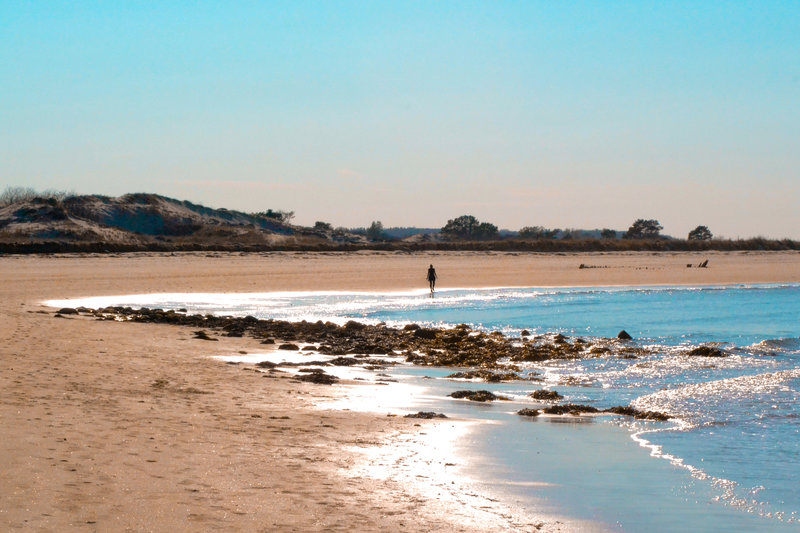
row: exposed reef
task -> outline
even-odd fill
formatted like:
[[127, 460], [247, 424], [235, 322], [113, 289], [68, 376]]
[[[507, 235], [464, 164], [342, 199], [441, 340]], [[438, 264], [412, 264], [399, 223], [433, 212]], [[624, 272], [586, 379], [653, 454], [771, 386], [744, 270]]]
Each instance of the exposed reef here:
[[[617, 338], [573, 339], [562, 334], [514, 337], [509, 337], [499, 332], [486, 333], [462, 324], [451, 329], [422, 327], [412, 323], [402, 328], [392, 328], [384, 324], [370, 325], [352, 321], [340, 326], [331, 322], [293, 322], [248, 316], [242, 317], [190, 314], [184, 309], [178, 310], [120, 307], [93, 308], [61, 308], [54, 316], [80, 315], [106, 320], [175, 324], [192, 328], [195, 339], [215, 341], [221, 336], [254, 338], [265, 344], [275, 344], [279, 338], [278, 350], [311, 351], [332, 357], [327, 360], [276, 363], [264, 361], [254, 365], [269, 372], [280, 372], [276, 367], [300, 367], [292, 379], [318, 384], [330, 385], [339, 382], [338, 378], [317, 367], [358, 365], [371, 370], [380, 370], [400, 359], [419, 365], [469, 367], [474, 369], [447, 375], [452, 379], [477, 379], [492, 383], [516, 380], [541, 381], [541, 377], [535, 372], [522, 373], [516, 363], [520, 362], [599, 357], [633, 358], [657, 353], [654, 349], [638, 346]], [[664, 421], [670, 419], [669, 415], [622, 406], [602, 410], [592, 406], [568, 403], [537, 409], [521, 409], [518, 415], [534, 417], [544, 414], [554, 415], [613, 414], [647, 420]], [[486, 390], [459, 390], [448, 395], [454, 398], [483, 402], [510, 399]], [[729, 354], [713, 346], [701, 346], [685, 353], [692, 356], [721, 357]], [[534, 400], [555, 401], [563, 398], [557, 391], [541, 389], [529, 394]], [[405, 416], [409, 418], [446, 418], [443, 414], [420, 412]], [[585, 383], [565, 383], [577, 386]], [[380, 383], [393, 380], [381, 379]]]
[[[571, 338], [561, 334], [517, 337], [510, 337], [496, 331], [491, 333], [475, 330], [463, 324], [450, 329], [422, 327], [416, 324], [410, 324], [402, 328], [389, 327], [383, 324], [369, 325], [353, 321], [340, 325], [329, 322], [293, 322], [248, 316], [242, 317], [190, 314], [174, 310], [122, 307], [108, 307], [96, 310], [81, 308], [73, 310], [78, 314], [90, 315], [99, 319], [172, 324], [195, 328], [197, 338], [214, 340], [212, 334], [230, 337], [248, 336], [270, 344], [279, 339], [278, 349], [287, 350], [313, 349], [320, 354], [343, 357], [326, 364], [341, 365], [353, 364], [351, 357], [374, 355], [401, 356], [408, 362], [418, 365], [471, 367], [476, 370], [449, 376], [493, 382], [521, 379], [536, 380], [536, 374], [519, 374], [520, 369], [515, 363], [607, 356], [630, 358], [655, 353], [653, 349], [641, 347], [613, 338], [600, 338], [590, 341], [580, 338]], [[58, 313], [71, 314], [63, 309]]]

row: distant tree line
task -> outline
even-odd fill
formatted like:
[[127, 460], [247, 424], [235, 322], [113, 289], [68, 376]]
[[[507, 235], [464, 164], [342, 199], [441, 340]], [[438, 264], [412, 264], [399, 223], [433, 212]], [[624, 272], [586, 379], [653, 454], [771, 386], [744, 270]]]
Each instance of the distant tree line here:
[[[516, 232], [509, 230], [500, 230], [492, 223], [480, 221], [474, 215], [463, 215], [449, 220], [441, 229], [409, 228], [385, 228], [381, 221], [372, 221], [368, 227], [350, 229], [342, 227], [335, 228], [329, 223], [317, 220], [313, 227], [314, 231], [335, 235], [355, 234], [364, 236], [369, 242], [386, 242], [420, 234], [439, 233], [444, 241], [486, 241], [516, 239], [528, 241], [597, 239], [606, 240], [622, 239], [633, 240], [656, 240], [669, 238], [661, 235], [663, 228], [657, 219], [636, 219], [625, 232], [605, 228], [593, 231], [574, 229], [547, 228], [542, 226], [525, 226]], [[75, 193], [50, 189], [39, 192], [29, 187], [7, 187], [0, 195], [0, 207], [17, 203], [41, 200], [60, 204], [76, 196]], [[294, 211], [268, 209], [260, 212], [250, 213], [254, 217], [272, 220], [287, 224], [295, 217]], [[711, 231], [706, 225], [699, 225], [688, 233], [686, 241], [708, 241], [715, 238]]]
[[29, 187], [20, 187], [8, 186], [0, 195], [0, 206], [11, 205], [17, 203], [34, 201], [38, 199], [58, 202], [62, 202], [68, 198], [75, 196], [75, 192], [70, 192], [52, 189], [47, 189], [41, 192]]
[[268, 209], [266, 211], [250, 213], [253, 217], [264, 218], [274, 220], [287, 224], [293, 219], [295, 215], [294, 211], [288, 211]]
[[[366, 237], [370, 242], [382, 242], [396, 240], [423, 233], [438, 233], [445, 241], [484, 241], [514, 239], [535, 241], [544, 240], [577, 240], [596, 239], [609, 240], [618, 239], [639, 240], [666, 239], [661, 234], [663, 227], [656, 219], [638, 219], [625, 231], [619, 231], [607, 228], [596, 230], [582, 230], [571, 228], [564, 229], [539, 226], [524, 226], [519, 231], [501, 230], [494, 224], [480, 221], [474, 215], [463, 215], [449, 220], [441, 229], [399, 228], [385, 228], [381, 221], [373, 221], [368, 227], [352, 228], [346, 231]], [[713, 239], [713, 235], [707, 226], [700, 225], [688, 233], [687, 240], [700, 241]], [[314, 230], [331, 230], [331, 224], [316, 221]]]
[[[592, 231], [573, 229], [551, 229], [541, 226], [525, 226], [518, 231], [516, 237], [523, 240], [576, 240], [592, 238], [598, 238], [606, 240], [619, 238], [645, 240], [666, 238], [661, 235], [663, 227], [657, 219], [638, 219], [624, 232], [606, 228]], [[441, 229], [441, 234], [450, 240], [489, 240], [496, 239], [500, 236], [496, 225], [485, 222], [480, 222], [472, 215], [466, 215], [450, 220]], [[690, 231], [686, 240], [703, 241], [712, 239], [713, 235], [707, 226], [701, 225]], [[513, 233], [503, 229], [503, 232], [514, 237]]]

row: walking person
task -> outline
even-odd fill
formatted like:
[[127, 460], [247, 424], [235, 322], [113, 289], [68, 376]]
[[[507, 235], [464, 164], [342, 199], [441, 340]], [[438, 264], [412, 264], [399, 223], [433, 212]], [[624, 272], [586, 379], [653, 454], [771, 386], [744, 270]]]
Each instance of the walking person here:
[[435, 282], [437, 278], [436, 272], [432, 264], [431, 264], [427, 272], [427, 279], [430, 285], [430, 289], [431, 293], [433, 293], [435, 288]]

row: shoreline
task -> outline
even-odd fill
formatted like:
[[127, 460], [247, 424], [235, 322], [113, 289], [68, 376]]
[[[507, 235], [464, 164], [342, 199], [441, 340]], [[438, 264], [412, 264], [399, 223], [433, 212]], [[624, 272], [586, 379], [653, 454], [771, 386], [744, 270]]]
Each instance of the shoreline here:
[[[422, 297], [430, 295], [427, 289], [395, 290], [365, 292], [344, 290], [338, 291], [287, 291], [203, 293], [189, 292], [178, 293], [174, 292], [161, 292], [126, 294], [112, 294], [104, 296], [79, 296], [62, 299], [48, 299], [37, 302], [43, 306], [54, 308], [76, 306], [89, 308], [94, 310], [115, 305], [119, 300], [130, 302], [130, 306], [139, 305], [144, 302], [133, 302], [140, 299], [151, 304], [153, 296], [171, 296], [200, 295], [214, 297], [222, 295], [270, 296], [276, 298], [288, 298], [328, 296], [363, 296], [367, 297], [396, 296]], [[666, 290], [676, 288], [728, 288], [744, 286], [755, 288], [799, 285], [800, 281], [789, 281], [787, 282], [756, 282], [752, 283], [740, 282], [694, 284], [669, 283], [653, 285], [580, 285], [558, 286], [521, 286], [455, 287], [440, 289], [433, 293], [508, 291], [543, 290], [560, 291], [586, 289], [662, 289]], [[299, 321], [304, 319], [285, 319], [291, 321]], [[362, 322], [367, 324], [369, 320]]]
[[[434, 264], [439, 275], [438, 288], [629, 286], [800, 282], [800, 252], [657, 252], [549, 254], [504, 252], [438, 252], [417, 254], [388, 252], [314, 252], [310, 253], [290, 252], [256, 254], [188, 253], [173, 254], [145, 253], [98, 255], [69, 254], [31, 257], [22, 255], [0, 257], [0, 265], [21, 272], [23, 282], [29, 269], [47, 276], [66, 276], [58, 290], [62, 297], [93, 296], [163, 291], [163, 287], [170, 287], [170, 292], [269, 292], [287, 290], [298, 292], [313, 290], [363, 292], [422, 289], [426, 287], [425, 270], [428, 264]], [[84, 289], [79, 291], [70, 280], [81, 277], [85, 269], [104, 269], [109, 264], [116, 266], [92, 284], [83, 284]], [[578, 268], [599, 259], [605, 268]], [[707, 268], [686, 268], [687, 264], [698, 264], [706, 259], [710, 260]]]
[[[323, 530], [334, 529], [460, 530], [469, 527], [452, 523], [444, 510], [426, 509], [430, 501], [411, 500], [403, 485], [390, 480], [344, 479], [340, 472], [354, 463], [325, 451], [361, 441], [378, 443], [398, 428], [416, 433], [413, 421], [335, 412], [317, 413], [305, 402], [316, 394], [328, 394], [311, 384], [296, 384], [259, 376], [232, 365], [209, 363], [207, 356], [257, 350], [250, 339], [227, 338], [216, 347], [167, 325], [56, 319], [39, 304], [46, 299], [154, 291], [253, 292], [253, 288], [331, 289], [420, 287], [429, 260], [448, 275], [441, 287], [466, 281], [500, 282], [514, 276], [532, 276], [528, 269], [537, 264], [536, 279], [571, 279], [597, 269], [577, 269], [575, 256], [527, 256], [473, 253], [403, 255], [358, 253], [335, 255], [146, 255], [111, 257], [0, 257], [3, 344], [0, 374], [3, 442], [0, 487], [8, 496], [0, 509], [0, 525], [27, 528], [152, 529], [220, 527]], [[687, 269], [689, 275], [755, 282], [800, 282], [800, 253], [724, 254], [712, 259], [709, 270]], [[632, 284], [653, 279], [688, 280], [676, 261], [686, 261], [686, 255], [618, 256], [602, 255], [606, 261], [655, 267], [623, 269]]]

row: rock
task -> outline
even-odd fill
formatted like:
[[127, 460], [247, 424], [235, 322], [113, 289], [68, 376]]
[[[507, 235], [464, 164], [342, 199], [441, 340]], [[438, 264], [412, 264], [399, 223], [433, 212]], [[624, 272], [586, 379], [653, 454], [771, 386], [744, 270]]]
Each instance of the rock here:
[[261, 343], [262, 344], [268, 345], [275, 344], [275, 340], [271, 338], [269, 338], [262, 340]]
[[203, 340], [214, 341], [218, 341], [218, 339], [210, 337], [205, 331], [201, 330], [194, 332], [194, 338]]
[[277, 366], [278, 365], [270, 361], [262, 361], [255, 364], [256, 367], [263, 368], [273, 368]]
[[485, 390], [474, 391], [468, 390], [454, 391], [448, 396], [459, 399], [465, 398], [471, 401], [481, 402], [485, 402], [497, 400], [508, 400], [508, 398], [497, 395], [489, 391]]
[[405, 415], [405, 418], [432, 419], [437, 418], [448, 418], [445, 414], [441, 413], [429, 412], [424, 412], [420, 411], [420, 412]]
[[295, 378], [298, 380], [318, 384], [325, 384], [330, 385], [335, 383], [339, 381], [337, 377], [326, 373], [322, 370], [316, 369], [316, 371], [312, 371], [304, 374], [298, 375]]
[[535, 409], [528, 408], [524, 408], [517, 412], [517, 414], [523, 416], [534, 417], [539, 416], [540, 413], [539, 410]]
[[693, 349], [685, 354], [689, 356], [712, 357], [725, 357], [729, 355], [718, 348], [710, 346], [700, 346]]
[[596, 413], [600, 411], [596, 408], [591, 406], [576, 404], [565, 404], [548, 407], [542, 410], [547, 414], [559, 415], [566, 414], [579, 415], [583, 413]]
[[446, 376], [446, 378], [457, 379], [481, 379], [491, 383], [496, 383], [504, 381], [511, 381], [520, 379], [519, 375], [513, 372], [502, 373], [498, 373], [488, 370], [472, 370], [474, 371], [457, 372]]
[[79, 314], [78, 310], [73, 308], [63, 308], [56, 312], [62, 315], [75, 315]]
[[533, 398], [539, 400], [546, 400], [550, 401], [557, 400], [564, 397], [557, 392], [544, 389], [540, 389], [533, 392], [528, 395]]
[[603, 411], [620, 415], [633, 417], [637, 419], [663, 421], [670, 420], [670, 416], [662, 413], [651, 411], [641, 411], [629, 406], [618, 406], [607, 409]]
[[641, 419], [659, 421], [666, 421], [672, 418], [668, 415], [663, 413], [651, 411], [637, 411], [637, 413], [633, 416], [637, 419]]
[[[521, 371], [514, 363], [554, 360], [578, 359], [596, 355], [607, 347], [611, 355], [645, 355], [653, 353], [654, 349], [638, 347], [617, 342], [602, 343], [599, 348], [577, 340], [573, 342], [563, 335], [551, 334], [532, 337], [526, 336], [522, 343], [519, 336], [508, 337], [497, 331], [489, 334], [460, 325], [450, 329], [423, 328], [416, 324], [410, 324], [401, 329], [363, 324], [353, 321], [343, 326], [328, 322], [293, 322], [271, 319], [259, 319], [252, 316], [240, 317], [177, 313], [171, 310], [141, 309], [135, 310], [129, 307], [107, 307], [91, 313], [101, 319], [181, 325], [196, 329], [203, 329], [217, 335], [240, 335], [270, 344], [281, 338], [281, 349], [300, 350], [299, 346], [319, 345], [318, 352], [329, 356], [347, 356], [367, 354], [396, 354], [417, 365], [467, 368], [494, 372], [499, 378], [487, 373], [483, 379], [504, 381], [509, 373]], [[206, 340], [218, 340], [205, 333]]]
[[428, 339], [435, 339], [438, 334], [438, 330], [431, 328], [419, 328], [415, 330], [413, 334], [415, 338]]
[[295, 344], [291, 343], [285, 343], [278, 346], [278, 349], [285, 350], [295, 350], [293, 351], [299, 350], [299, 346]]
[[618, 333], [617, 338], [621, 340], [632, 340], [632, 336], [624, 330], [623, 330]]
[[529, 330], [525, 329], [526, 330], [522, 330], [521, 335], [522, 336], [530, 336], [531, 334]]
[[342, 356], [331, 359], [327, 362], [329, 365], [336, 366], [352, 366], [358, 364], [359, 360], [355, 358], [351, 357], [340, 357]]

